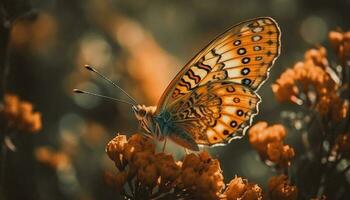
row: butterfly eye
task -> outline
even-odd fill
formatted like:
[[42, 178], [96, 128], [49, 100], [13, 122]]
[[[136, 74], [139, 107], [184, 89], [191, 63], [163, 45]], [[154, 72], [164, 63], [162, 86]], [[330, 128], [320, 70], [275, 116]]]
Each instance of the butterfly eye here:
[[142, 109], [142, 110], [139, 111], [139, 115], [142, 117], [146, 115], [146, 111]]

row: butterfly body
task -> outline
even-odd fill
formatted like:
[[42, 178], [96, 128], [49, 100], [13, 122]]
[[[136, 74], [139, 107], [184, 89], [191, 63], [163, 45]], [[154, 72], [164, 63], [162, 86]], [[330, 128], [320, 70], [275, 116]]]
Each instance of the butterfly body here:
[[164, 111], [157, 115], [155, 115], [155, 107], [153, 106], [147, 107], [143, 105], [133, 106], [133, 111], [141, 126], [146, 133], [156, 138], [160, 141], [164, 140], [164, 139], [169, 137], [173, 139], [177, 143], [186, 148], [193, 150], [199, 150], [198, 146], [193, 138], [184, 130], [179, 127], [177, 127], [175, 123], [173, 123], [174, 120], [171, 115], [168, 111]]
[[192, 150], [198, 150], [199, 145], [211, 146], [227, 144], [233, 139], [242, 137], [251, 123], [253, 116], [257, 114], [260, 98], [256, 91], [267, 80], [270, 69], [280, 52], [280, 31], [278, 25], [272, 18], [262, 17], [243, 22], [234, 26], [212, 41], [189, 62], [177, 75], [169, 85], [161, 97], [157, 107], [149, 107], [138, 105], [133, 107], [134, 112], [142, 127], [147, 133], [154, 135], [157, 139], [162, 140], [169, 138], [178, 144]]

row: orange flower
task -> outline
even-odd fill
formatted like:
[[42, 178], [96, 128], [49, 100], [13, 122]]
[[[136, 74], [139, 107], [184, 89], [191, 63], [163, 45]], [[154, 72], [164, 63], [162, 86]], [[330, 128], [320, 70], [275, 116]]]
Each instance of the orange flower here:
[[14, 120], [19, 114], [19, 105], [20, 103], [18, 97], [14, 95], [8, 94], [7, 93], [4, 97], [4, 105], [1, 111], [2, 115], [3, 115], [9, 120]]
[[136, 153], [144, 151], [151, 153], [154, 153], [155, 151], [155, 146], [154, 142], [151, 138], [145, 137], [139, 134], [134, 134], [129, 138], [127, 143], [125, 144], [124, 153], [125, 158], [127, 161], [131, 161], [131, 160]]
[[286, 101], [290, 101], [296, 103], [298, 101], [296, 97], [299, 92], [299, 90], [297, 86], [295, 85], [294, 81], [295, 73], [293, 70], [289, 69], [287, 69], [276, 82], [276, 83], [272, 85], [272, 89], [278, 101], [282, 102]]
[[335, 51], [339, 51], [342, 49], [339, 49], [344, 39], [344, 37], [343, 33], [336, 31], [330, 31], [328, 35], [330, 42], [330, 43], [335, 50]]
[[283, 145], [283, 143], [281, 142], [272, 142], [267, 145], [267, 151], [268, 159], [281, 167], [289, 167], [291, 163], [291, 161], [294, 157], [295, 156], [294, 149], [292, 148], [288, 145]]
[[7, 126], [10, 128], [19, 129], [17, 130], [33, 133], [37, 132], [41, 129], [42, 125], [41, 120], [41, 114], [38, 112], [33, 112], [33, 107], [31, 103], [23, 101], [20, 101], [18, 97], [14, 95], [9, 94], [5, 94], [4, 99], [4, 104], [2, 108], [0, 108], [0, 116], [2, 116], [6, 121]]
[[284, 127], [282, 125], [278, 124], [268, 127], [268, 124], [265, 122], [259, 122], [252, 126], [249, 130], [249, 139], [250, 143], [258, 152], [263, 159], [267, 159], [267, 146], [269, 143], [282, 141], [285, 138], [286, 134]]
[[285, 129], [282, 125], [278, 124], [270, 126], [265, 122], [259, 122], [250, 128], [249, 133], [249, 139], [250, 143], [260, 155], [261, 159], [270, 161], [276, 164], [280, 167], [284, 168], [290, 166], [291, 161], [294, 157], [295, 153], [293, 148], [288, 145], [284, 145], [283, 141], [286, 135]]
[[70, 167], [71, 167], [71, 163], [70, 159], [67, 154], [66, 154], [62, 152], [56, 152], [51, 149], [47, 147], [40, 147], [35, 149], [35, 156], [38, 161], [51, 167], [59, 170], [66, 169]]
[[321, 67], [323, 69], [325, 69], [329, 64], [327, 58], [327, 53], [326, 49], [322, 46], [321, 46], [316, 49], [311, 49], [307, 51], [306, 52], [304, 56], [304, 57], [306, 61], [311, 60], [314, 64], [315, 65]]
[[137, 175], [138, 180], [143, 184], [152, 188], [154, 187], [157, 182], [159, 176], [158, 174], [157, 167], [155, 164], [151, 163], [148, 164], [143, 166], [139, 168]]
[[128, 179], [128, 173], [125, 171], [123, 171], [115, 175], [111, 173], [106, 173], [105, 176], [105, 180], [108, 185], [112, 185], [116, 191], [120, 193], [121, 192], [124, 190], [124, 186]]
[[268, 182], [268, 186], [269, 194], [271, 200], [282, 200], [280, 199], [287, 200], [296, 200], [298, 195], [297, 194], [298, 191], [297, 190], [296, 186], [291, 185], [288, 181], [286, 176], [284, 175], [278, 175], [280, 176], [275, 176], [270, 178]]
[[163, 184], [166, 184], [168, 182], [172, 182], [176, 180], [180, 173], [180, 167], [175, 161], [173, 157], [164, 153], [160, 153], [156, 155], [156, 165], [160, 176], [162, 180], [161, 180]]
[[[277, 79], [275, 84], [272, 85], [272, 89], [277, 99], [282, 102], [285, 101], [289, 101], [293, 103], [299, 104], [303, 103], [300, 97], [300, 92], [304, 92], [307, 96], [309, 92], [315, 92], [317, 97], [321, 97], [335, 91], [338, 87], [326, 70], [329, 64], [326, 55], [326, 49], [323, 47], [318, 47], [320, 48], [310, 50], [305, 53], [304, 61], [296, 63], [292, 69], [288, 69]], [[309, 101], [313, 101], [311, 98]]]
[[350, 60], [350, 31], [344, 33], [336, 31], [331, 31], [329, 34], [329, 39], [332, 46], [336, 53], [337, 53], [338, 57], [342, 64], [345, 64], [346, 61]]
[[201, 152], [198, 157], [194, 154], [190, 154], [186, 156], [183, 162], [182, 168], [182, 172], [179, 178], [180, 180], [179, 188], [190, 190], [191, 196], [196, 199], [218, 199], [221, 193], [225, 186], [224, 184], [219, 161], [211, 158], [207, 152]]
[[127, 142], [126, 136], [124, 135], [119, 135], [119, 134], [109, 142], [106, 147], [106, 151], [110, 159], [114, 161], [117, 168], [121, 170], [124, 166], [125, 159], [123, 155], [124, 147]]
[[238, 199], [245, 200], [259, 200], [263, 199], [262, 190], [257, 184], [248, 183], [248, 181], [239, 177], [234, 177], [228, 185], [224, 193], [225, 197], [225, 199], [230, 200], [234, 200]]

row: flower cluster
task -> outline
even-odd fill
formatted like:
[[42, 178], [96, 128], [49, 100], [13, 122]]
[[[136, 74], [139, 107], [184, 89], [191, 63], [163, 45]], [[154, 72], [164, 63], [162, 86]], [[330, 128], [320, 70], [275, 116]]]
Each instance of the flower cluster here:
[[330, 68], [326, 50], [323, 46], [318, 48], [309, 50], [305, 53], [303, 62], [296, 63], [292, 69], [288, 69], [277, 79], [275, 84], [272, 85], [272, 89], [276, 97], [280, 102], [287, 101], [300, 105], [304, 104], [310, 108], [316, 107], [316, 109], [322, 116], [328, 116], [335, 121], [339, 121], [345, 118], [348, 110], [348, 102], [341, 98], [339, 94], [340, 85], [336, 73]]
[[284, 145], [284, 139], [286, 135], [285, 129], [282, 125], [278, 124], [272, 126], [268, 126], [267, 122], [259, 122], [249, 129], [249, 139], [250, 143], [255, 149], [259, 154], [262, 160], [266, 161], [270, 161], [277, 165], [278, 167], [283, 168], [290, 166], [291, 162], [295, 155], [293, 148], [288, 145]]
[[56, 152], [51, 149], [47, 147], [38, 147], [35, 151], [35, 156], [38, 161], [55, 169], [63, 169], [68, 168], [66, 167], [70, 165], [70, 159], [67, 155], [67, 154], [60, 152]]
[[326, 49], [322, 47], [310, 50], [305, 53], [304, 62], [297, 62], [292, 69], [288, 69], [277, 79], [275, 84], [272, 85], [272, 89], [277, 99], [282, 102], [285, 101], [290, 101], [299, 104], [303, 103], [301, 98], [300, 93], [308, 94], [309, 90], [311, 89], [315, 90], [317, 96], [322, 96], [336, 89], [336, 85], [333, 80], [325, 70], [328, 65], [328, 61], [326, 58]]
[[[287, 179], [291, 179], [291, 181], [297, 185], [299, 190], [298, 195], [304, 195], [300, 198], [307, 199], [338, 199], [341, 194], [341, 191], [348, 187], [349, 181], [344, 179], [338, 179], [335, 177], [343, 177], [350, 169], [349, 161], [350, 155], [350, 140], [349, 109], [350, 93], [349, 89], [350, 73], [350, 32], [331, 31], [329, 34], [329, 40], [338, 58], [338, 62], [330, 61], [327, 56], [326, 48], [321, 46], [307, 51], [302, 62], [296, 63], [292, 69], [287, 69], [271, 87], [278, 101], [284, 102], [285, 101], [295, 103], [306, 107], [306, 112], [300, 113], [305, 120], [299, 120], [301, 126], [297, 129], [301, 131], [303, 148], [292, 170], [286, 171], [281, 175], [270, 179], [269, 184], [269, 194], [271, 198], [279, 199], [283, 198], [290, 199], [295, 199], [297, 189], [289, 183]], [[271, 141], [276, 141], [280, 142], [284, 138], [285, 134], [280, 128], [267, 127], [266, 123], [259, 123], [250, 130], [250, 140], [253, 146], [258, 150], [259, 154], [271, 161], [275, 160], [282, 154], [284, 147], [280, 144], [276, 144], [270, 145], [270, 151], [267, 143]], [[290, 156], [294, 158], [294, 152], [290, 151]], [[299, 177], [293, 178], [293, 171]], [[284, 163], [290, 165], [290, 159], [286, 156], [289, 161]], [[288, 191], [292, 194], [286, 194], [281, 191]], [[337, 180], [337, 186], [334, 185], [334, 180]], [[264, 133], [270, 136], [264, 136]]]
[[202, 152], [198, 154], [187, 154], [182, 161], [175, 161], [172, 155], [166, 154], [162, 152], [158, 153], [155, 150], [155, 146], [152, 139], [137, 134], [133, 134], [128, 140], [125, 135], [118, 135], [107, 144], [106, 151], [110, 159], [114, 162], [118, 172], [115, 174], [108, 173], [106, 177], [107, 182], [111, 185], [120, 193], [128, 198], [137, 199], [211, 199], [236, 199], [238, 198], [247, 200], [262, 199], [262, 191], [260, 187], [255, 184], [248, 183], [247, 180], [237, 177], [232, 180], [224, 191], [225, 187], [219, 161], [213, 158], [206, 152]]
[[33, 107], [31, 103], [25, 101], [21, 101], [17, 96], [10, 94], [6, 94], [4, 97], [4, 102], [2, 107], [0, 107], [0, 117], [4, 119], [7, 128], [10, 129], [14, 129], [26, 132], [34, 133], [39, 131], [40, 130], [42, 126], [41, 119], [41, 115], [39, 112], [35, 112], [33, 111]]
[[[284, 140], [286, 133], [284, 126], [278, 124], [270, 126], [265, 122], [259, 122], [249, 129], [249, 139], [250, 143], [253, 147], [259, 154], [262, 160], [263, 160], [267, 163], [274, 163], [277, 169], [283, 169], [284, 174], [290, 165], [292, 160], [295, 156], [294, 149], [288, 145], [284, 145]], [[271, 177], [268, 184], [269, 188], [268, 194], [271, 200], [275, 200], [284, 199], [289, 200], [293, 200], [297, 199], [297, 188], [289, 183], [285, 174], [280, 175], [275, 177]]]

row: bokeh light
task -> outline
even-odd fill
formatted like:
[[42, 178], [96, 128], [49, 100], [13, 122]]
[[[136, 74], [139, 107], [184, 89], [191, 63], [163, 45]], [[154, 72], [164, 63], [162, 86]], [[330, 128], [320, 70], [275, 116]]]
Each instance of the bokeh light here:
[[303, 39], [310, 44], [320, 43], [324, 41], [325, 40], [327, 36], [328, 28], [326, 22], [320, 17], [315, 16], [311, 16], [302, 21], [302, 22], [300, 26], [300, 33]]

